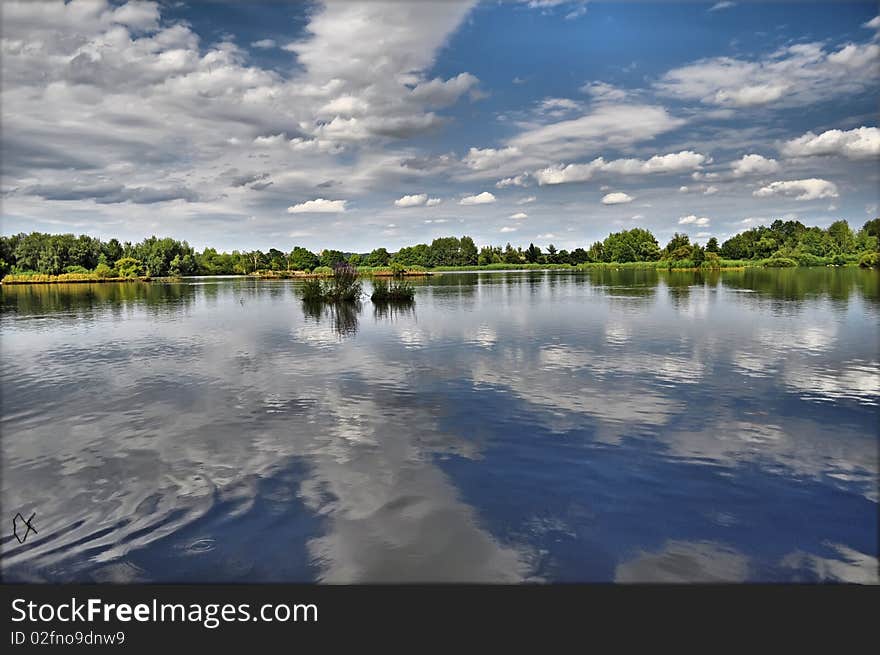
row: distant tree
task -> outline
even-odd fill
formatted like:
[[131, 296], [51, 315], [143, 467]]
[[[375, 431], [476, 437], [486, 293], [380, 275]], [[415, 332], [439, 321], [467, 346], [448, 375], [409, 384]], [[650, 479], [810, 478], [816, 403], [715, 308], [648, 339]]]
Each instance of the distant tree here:
[[460, 246], [459, 257], [460, 265], [467, 266], [478, 264], [478, 250], [472, 238], [468, 236], [462, 236], [460, 240]]
[[715, 237], [711, 237], [706, 244], [705, 249], [707, 253], [712, 253], [719, 254], [720, 248], [717, 240]]
[[674, 252], [678, 251], [678, 249], [684, 246], [690, 246], [690, 240], [687, 234], [680, 234], [676, 232], [664, 248], [664, 258], [676, 259], [677, 258], [672, 256]]
[[144, 268], [142, 262], [134, 258], [129, 257], [125, 257], [115, 262], [115, 268], [120, 277], [137, 277], [144, 274]]
[[378, 267], [387, 266], [390, 262], [391, 256], [383, 246], [382, 248], [378, 248], [372, 251], [367, 258], [366, 265]]
[[293, 248], [289, 258], [291, 270], [301, 270], [310, 271], [321, 264], [319, 257], [304, 247], [297, 246]]
[[537, 263], [541, 255], [541, 249], [537, 247], [532, 243], [530, 243], [528, 248], [524, 250], [524, 255], [527, 262], [532, 263]]
[[504, 263], [512, 263], [517, 264], [522, 262], [523, 258], [522, 252], [518, 249], [514, 249], [510, 243], [508, 242], [505, 247], [503, 255], [503, 259]]
[[344, 254], [338, 250], [331, 250], [327, 249], [322, 251], [320, 255], [320, 265], [333, 268], [336, 264], [340, 264], [345, 262]]

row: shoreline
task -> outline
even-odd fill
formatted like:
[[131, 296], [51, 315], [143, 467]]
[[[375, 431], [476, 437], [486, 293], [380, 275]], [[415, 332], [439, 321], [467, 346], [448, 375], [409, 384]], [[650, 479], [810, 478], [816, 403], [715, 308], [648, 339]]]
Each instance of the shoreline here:
[[[423, 278], [445, 274], [478, 273], [555, 272], [562, 273], [582, 273], [597, 270], [634, 270], [645, 271], [710, 273], [751, 269], [775, 269], [862, 268], [866, 270], [873, 270], [856, 264], [838, 265], [829, 264], [818, 266], [792, 266], [780, 267], [768, 266], [761, 260], [753, 262], [736, 261], [726, 265], [711, 267], [677, 266], [660, 265], [656, 262], [590, 263], [575, 265], [514, 265], [500, 266], [496, 264], [484, 266], [439, 267], [426, 270], [406, 271], [396, 277]], [[260, 280], [299, 280], [331, 278], [332, 274], [323, 272], [319, 273], [266, 271], [261, 273], [205, 275], [172, 277], [168, 276], [158, 277], [145, 276], [133, 277], [93, 277], [89, 274], [36, 275], [32, 276], [8, 275], [0, 281], [0, 285], [16, 286], [29, 285], [139, 282], [150, 283], [176, 283], [191, 279], [227, 279], [238, 278]], [[378, 271], [359, 271], [359, 277], [391, 278], [396, 276], [389, 269]]]

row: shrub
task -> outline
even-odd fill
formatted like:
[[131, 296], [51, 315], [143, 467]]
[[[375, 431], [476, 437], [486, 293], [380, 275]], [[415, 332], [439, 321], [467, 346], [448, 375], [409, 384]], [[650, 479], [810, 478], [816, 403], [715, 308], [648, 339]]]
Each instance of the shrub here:
[[385, 280], [379, 280], [374, 283], [374, 288], [371, 297], [371, 301], [375, 303], [399, 303], [412, 302], [414, 299], [414, 289], [412, 285], [404, 281], [390, 283]]
[[96, 275], [101, 278], [110, 278], [115, 276], [116, 272], [109, 266], [104, 262], [100, 262], [97, 266], [95, 270]]
[[302, 288], [302, 299], [307, 302], [315, 303], [323, 301], [323, 285], [321, 280], [316, 278], [309, 278], [304, 281]]
[[858, 262], [858, 265], [863, 268], [880, 268], [880, 253], [876, 252], [867, 252], [862, 254]]
[[335, 302], [354, 302], [359, 300], [362, 292], [362, 286], [358, 279], [357, 269], [349, 264], [339, 263], [334, 266], [330, 279], [309, 278], [305, 281], [302, 288], [302, 297], [305, 302], [310, 303]]
[[768, 259], [764, 261], [763, 266], [766, 267], [795, 267], [798, 265], [796, 261], [792, 259], [783, 257], [774, 257]]
[[823, 266], [829, 263], [829, 259], [809, 253], [799, 253], [794, 256], [794, 258], [800, 266]]
[[317, 266], [312, 270], [312, 274], [317, 275], [324, 275], [328, 276], [333, 273], [333, 269], [327, 266]]
[[137, 259], [129, 257], [125, 257], [116, 261], [115, 266], [121, 278], [122, 277], [137, 277], [143, 274], [143, 267], [141, 262]]
[[80, 265], [72, 265], [64, 268], [63, 273], [79, 274], [88, 274], [92, 271]]

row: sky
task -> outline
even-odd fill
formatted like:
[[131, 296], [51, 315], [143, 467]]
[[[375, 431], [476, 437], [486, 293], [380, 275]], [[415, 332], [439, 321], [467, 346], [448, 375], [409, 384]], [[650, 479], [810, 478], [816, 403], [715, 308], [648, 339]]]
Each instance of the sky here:
[[702, 243], [781, 218], [823, 226], [843, 217], [856, 227], [879, 214], [880, 162], [880, 20], [876, 3], [626, 2], [601, 3], [563, 0], [400, 2], [254, 2], [73, 0], [66, 2], [3, 1], [0, 7], [2, 110], [0, 178], [1, 232], [66, 232], [135, 241], [153, 234], [183, 239], [199, 249], [331, 248], [362, 253], [383, 245], [391, 250], [449, 235], [470, 235], [479, 244], [582, 248], [616, 230], [650, 228], [663, 246], [676, 231]]

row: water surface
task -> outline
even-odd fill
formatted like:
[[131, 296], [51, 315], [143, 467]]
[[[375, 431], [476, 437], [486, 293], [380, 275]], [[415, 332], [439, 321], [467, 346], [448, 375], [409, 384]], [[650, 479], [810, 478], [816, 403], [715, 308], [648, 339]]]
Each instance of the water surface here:
[[729, 271], [713, 275], [636, 271], [447, 274], [420, 281], [412, 308], [377, 308], [368, 300], [349, 310], [303, 307], [294, 282], [202, 278], [176, 283], [21, 286], [2, 288], [2, 521], [33, 512], [38, 533], [21, 545], [4, 530], [0, 563], [6, 581], [312, 581], [335, 582], [442, 581], [877, 581], [880, 274], [852, 269]]

